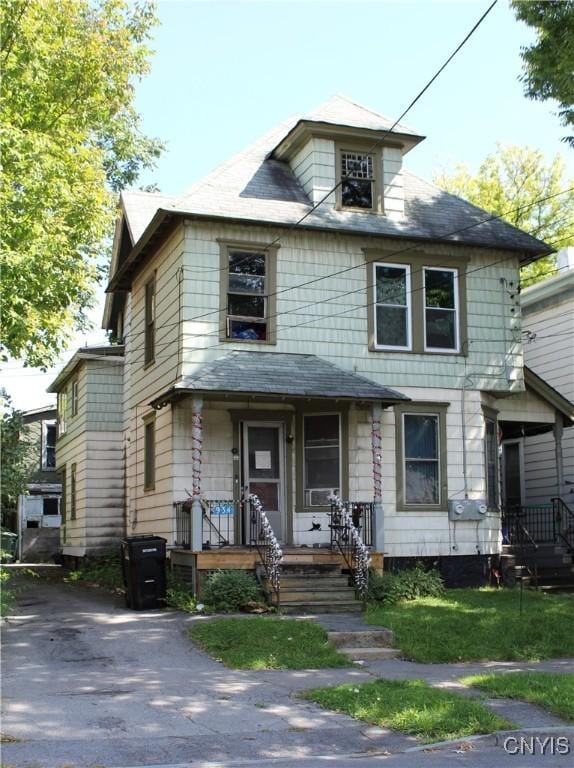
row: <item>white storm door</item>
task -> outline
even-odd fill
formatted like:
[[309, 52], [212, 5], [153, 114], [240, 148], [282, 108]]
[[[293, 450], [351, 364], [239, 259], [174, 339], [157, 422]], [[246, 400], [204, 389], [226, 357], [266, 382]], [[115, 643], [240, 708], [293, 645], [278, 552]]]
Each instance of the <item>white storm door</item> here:
[[278, 540], [283, 541], [285, 537], [285, 490], [284, 477], [285, 473], [284, 438], [284, 424], [245, 422], [244, 429], [243, 460], [244, 464], [244, 482], [246, 495], [255, 494], [260, 500], [266, 515]]

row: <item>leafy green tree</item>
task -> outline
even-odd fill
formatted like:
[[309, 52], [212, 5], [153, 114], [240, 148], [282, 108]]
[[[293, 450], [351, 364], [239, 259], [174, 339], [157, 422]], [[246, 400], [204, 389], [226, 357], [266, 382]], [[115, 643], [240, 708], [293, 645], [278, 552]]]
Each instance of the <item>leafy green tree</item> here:
[[[537, 40], [535, 44], [522, 48], [522, 56], [524, 64], [524, 73], [521, 78], [525, 86], [525, 92], [530, 98], [543, 101], [553, 99], [558, 101], [561, 123], [574, 132], [574, 0], [528, 0], [512, 0], [512, 6], [518, 18], [536, 30]], [[564, 137], [564, 141], [574, 148], [574, 135]]]
[[145, 43], [156, 20], [153, 6], [148, 2], [133, 4], [126, 0], [6, 0], [0, 4], [0, 64], [3, 75], [0, 96], [0, 140], [2, 145], [3, 175], [0, 190], [1, 254], [4, 352], [31, 365], [48, 366], [64, 348], [73, 331], [86, 328], [85, 309], [91, 305], [95, 284], [103, 267], [103, 256], [114, 213], [114, 191], [134, 183], [141, 169], [153, 166], [162, 144], [141, 134], [139, 117], [133, 106], [134, 84], [147, 72], [150, 52]]
[[[498, 215], [515, 226], [546, 242], [557, 249], [574, 244], [574, 193], [570, 191], [555, 197], [551, 196], [574, 187], [574, 180], [568, 182], [564, 177], [564, 162], [558, 154], [549, 165], [540, 151], [527, 147], [498, 145], [497, 152], [488, 156], [479, 167], [478, 173], [474, 175], [463, 165], [458, 165], [453, 174], [438, 174], [435, 178], [436, 183], [444, 189], [461, 197], [493, 214]], [[547, 256], [522, 269], [521, 279], [528, 285], [552, 275], [556, 261], [555, 256]]]
[[35, 468], [35, 458], [38, 454], [37, 447], [31, 439], [29, 433], [29, 429], [24, 425], [22, 413], [14, 409], [11, 404], [11, 399], [4, 389], [0, 389], [0, 414], [2, 482], [0, 496], [0, 500], [2, 515], [2, 522], [13, 523], [17, 507], [18, 496], [26, 491], [26, 485]]

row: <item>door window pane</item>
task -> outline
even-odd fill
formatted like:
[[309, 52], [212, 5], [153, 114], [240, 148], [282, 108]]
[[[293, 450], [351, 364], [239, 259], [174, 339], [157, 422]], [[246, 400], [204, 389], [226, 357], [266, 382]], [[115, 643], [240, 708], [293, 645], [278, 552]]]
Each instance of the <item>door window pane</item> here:
[[404, 445], [404, 468], [405, 500], [406, 504], [438, 504], [440, 500], [439, 487], [439, 459], [438, 416], [423, 414], [405, 414], [403, 423]]
[[279, 499], [278, 495], [279, 487], [279, 483], [263, 482], [255, 482], [251, 481], [249, 487], [250, 493], [255, 494], [261, 502], [266, 513], [268, 512], [277, 511], [279, 508]]
[[248, 436], [249, 454], [249, 477], [257, 479], [268, 478], [279, 479], [279, 430], [275, 427], [248, 427], [249, 432]]

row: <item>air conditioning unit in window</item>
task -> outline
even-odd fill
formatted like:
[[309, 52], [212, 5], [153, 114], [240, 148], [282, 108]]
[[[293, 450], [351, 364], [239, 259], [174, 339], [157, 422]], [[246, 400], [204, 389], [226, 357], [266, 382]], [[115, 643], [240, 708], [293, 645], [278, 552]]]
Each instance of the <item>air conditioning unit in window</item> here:
[[311, 490], [306, 490], [306, 507], [319, 506], [330, 506], [331, 502], [331, 497], [339, 494], [339, 489], [315, 489]]
[[458, 499], [460, 500], [450, 500], [448, 503], [448, 512], [450, 520], [481, 520], [485, 518], [487, 511], [487, 506], [485, 500]]

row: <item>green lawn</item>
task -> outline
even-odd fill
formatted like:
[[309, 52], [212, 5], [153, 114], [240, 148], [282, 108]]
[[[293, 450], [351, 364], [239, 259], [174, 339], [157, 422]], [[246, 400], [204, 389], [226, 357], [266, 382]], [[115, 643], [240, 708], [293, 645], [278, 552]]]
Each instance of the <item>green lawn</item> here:
[[552, 595], [526, 590], [523, 596], [523, 611], [520, 615], [519, 590], [462, 589], [448, 591], [444, 598], [423, 598], [387, 607], [369, 604], [364, 621], [392, 629], [395, 634], [395, 643], [408, 659], [424, 662], [448, 662], [482, 660], [537, 660], [549, 658], [574, 657], [574, 595]]
[[555, 674], [540, 672], [510, 672], [506, 673], [489, 673], [471, 676], [463, 678], [461, 682], [476, 687], [494, 697], [518, 699], [536, 704], [565, 719], [574, 722], [574, 674]]
[[378, 680], [372, 683], [320, 688], [305, 692], [302, 696], [315, 702], [326, 708], [341, 712], [372, 724], [398, 730], [418, 737], [426, 743], [481, 734], [514, 727], [512, 723], [503, 719], [475, 700], [461, 697], [453, 693], [431, 687], [421, 680]]
[[240, 669], [310, 669], [348, 666], [350, 661], [327, 640], [326, 630], [310, 621], [257, 617], [255, 618], [235, 618], [211, 620], [199, 623], [190, 630], [190, 637], [206, 651], [229, 667]]

